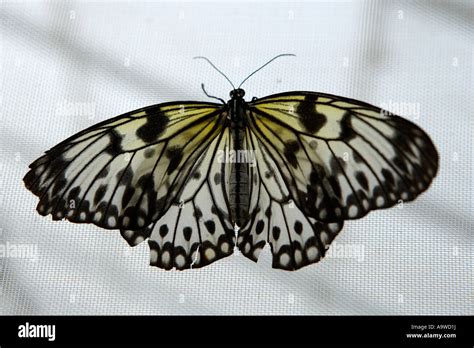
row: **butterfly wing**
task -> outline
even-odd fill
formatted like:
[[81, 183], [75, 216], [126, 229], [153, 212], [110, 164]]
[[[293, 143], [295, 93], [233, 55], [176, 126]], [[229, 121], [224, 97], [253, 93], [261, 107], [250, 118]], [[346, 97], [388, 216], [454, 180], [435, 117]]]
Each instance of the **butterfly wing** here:
[[400, 201], [411, 201], [428, 187], [438, 170], [438, 154], [430, 138], [416, 125], [398, 116], [388, 114], [379, 108], [363, 102], [331, 95], [311, 92], [290, 92], [270, 96], [250, 102], [248, 106], [248, 122], [253, 133], [276, 163], [279, 173], [289, 189], [291, 196], [306, 215], [323, 222], [334, 222], [362, 217], [372, 210], [390, 207]]
[[273, 259], [272, 267], [288, 270], [295, 270], [318, 261], [323, 257], [329, 245], [343, 226], [343, 221], [328, 223], [321, 222], [305, 214], [301, 207], [291, 198], [291, 188], [278, 168], [280, 164], [271, 153], [268, 144], [264, 143], [250, 128], [246, 130], [245, 149], [255, 153], [255, 161], [249, 168], [249, 175], [251, 179], [250, 218], [241, 228], [237, 242], [240, 250], [245, 256], [256, 262], [262, 249], [266, 243], [270, 244]]
[[104, 228], [113, 229], [142, 230], [162, 216], [175, 201], [176, 197], [183, 191], [183, 187], [197, 159], [201, 157], [211, 143], [221, 132], [226, 115], [226, 107], [218, 104], [193, 102], [180, 102], [154, 105], [128, 113], [95, 125], [73, 136], [54, 147], [30, 165], [30, 170], [24, 178], [25, 186], [40, 198], [37, 208], [38, 212], [43, 215], [51, 214], [56, 220], [65, 218], [73, 222], [91, 223]]
[[167, 212], [159, 219], [146, 228], [138, 231], [122, 230], [122, 234], [130, 244], [134, 245], [149, 237], [150, 255], [150, 264], [165, 269], [170, 269], [174, 267], [179, 270], [191, 268], [199, 268], [232, 254], [235, 243], [234, 229], [229, 216], [229, 199], [225, 188], [226, 178], [229, 173], [229, 164], [221, 159], [220, 155], [230, 148], [230, 140], [229, 129], [225, 128], [219, 135], [212, 140], [207, 148], [196, 160], [181, 191], [176, 197]]

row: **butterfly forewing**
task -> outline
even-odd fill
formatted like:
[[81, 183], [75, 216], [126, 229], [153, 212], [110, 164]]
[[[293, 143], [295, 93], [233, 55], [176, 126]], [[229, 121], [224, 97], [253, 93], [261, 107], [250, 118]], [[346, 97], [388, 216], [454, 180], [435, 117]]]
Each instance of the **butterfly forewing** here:
[[392, 206], [401, 200], [410, 201], [427, 188], [436, 174], [438, 166], [438, 156], [435, 148], [429, 137], [416, 125], [400, 117], [389, 114], [378, 108], [365, 103], [330, 95], [307, 92], [292, 92], [267, 97], [249, 103], [248, 120], [251, 129], [258, 139], [268, 147], [268, 152], [277, 163], [284, 181], [289, 183], [292, 197], [308, 216], [323, 222], [336, 222], [341, 220], [360, 218], [371, 210], [384, 208]]
[[66, 219], [76, 222], [89, 222], [105, 228], [143, 229], [165, 212], [178, 194], [196, 160], [216, 137], [220, 134], [225, 117], [222, 105], [208, 103], [175, 103], [157, 105], [137, 110], [98, 124], [73, 136], [51, 149], [42, 157], [30, 165], [31, 169], [24, 178], [25, 185], [40, 198], [37, 209], [41, 215], [51, 214], [54, 219]]

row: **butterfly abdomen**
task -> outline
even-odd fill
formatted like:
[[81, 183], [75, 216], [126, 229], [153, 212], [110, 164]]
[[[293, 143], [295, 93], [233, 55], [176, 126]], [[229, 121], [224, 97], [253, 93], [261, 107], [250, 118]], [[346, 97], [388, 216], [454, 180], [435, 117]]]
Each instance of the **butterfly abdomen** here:
[[233, 220], [238, 226], [242, 226], [245, 222], [247, 220], [249, 208], [249, 193], [248, 170], [248, 163], [234, 163], [231, 168], [229, 187], [230, 209], [231, 216]]

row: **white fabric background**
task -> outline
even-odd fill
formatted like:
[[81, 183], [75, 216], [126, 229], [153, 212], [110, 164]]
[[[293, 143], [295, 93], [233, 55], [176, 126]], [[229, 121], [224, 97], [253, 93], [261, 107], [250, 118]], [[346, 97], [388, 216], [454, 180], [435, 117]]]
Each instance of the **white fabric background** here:
[[[85, 2], [2, 1], [0, 10], [1, 51], [0, 176], [0, 243], [14, 245], [28, 244], [37, 248], [37, 258], [0, 257], [0, 314], [435, 314], [474, 314], [473, 255], [473, 180], [474, 6], [472, 1], [408, 1], [226, 2]], [[166, 272], [149, 266], [147, 242], [131, 249], [116, 231], [103, 230], [94, 226], [52, 221], [35, 213], [37, 198], [24, 188], [22, 180], [29, 163], [63, 139], [99, 121], [146, 105], [175, 100], [206, 100], [199, 86], [203, 81], [210, 93], [226, 99], [231, 86], [204, 62], [190, 59], [197, 55], [206, 55], [236, 83], [275, 54], [293, 52], [297, 58], [281, 58], [256, 75], [244, 85], [248, 98], [293, 90], [309, 90], [337, 94], [381, 105], [411, 104], [420, 109], [419, 119], [409, 111], [401, 114], [419, 124], [432, 138], [440, 153], [440, 170], [430, 189], [415, 201], [398, 208], [374, 212], [360, 220], [347, 223], [335, 242], [340, 251], [363, 247], [362, 255], [334, 255], [294, 273], [270, 269], [270, 254], [264, 254], [257, 265], [238, 254], [199, 270]]]

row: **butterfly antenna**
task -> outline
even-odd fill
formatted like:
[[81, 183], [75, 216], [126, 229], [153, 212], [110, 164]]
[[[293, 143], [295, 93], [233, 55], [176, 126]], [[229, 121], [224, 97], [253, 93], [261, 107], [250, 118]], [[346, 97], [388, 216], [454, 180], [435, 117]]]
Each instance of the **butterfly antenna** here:
[[207, 97], [215, 99], [220, 101], [224, 104], [226, 104], [224, 100], [220, 98], [210, 95], [209, 95], [205, 89], [204, 82], [203, 84], [202, 82], [201, 87], [204, 93]]
[[217, 71], [230, 83], [234, 90], [235, 89], [236, 89], [234, 85], [227, 76], [212, 63], [208, 58], [201, 56], [195, 56], [197, 57], [193, 57], [193, 59], [203, 59], [205, 60]]
[[240, 84], [238, 88], [240, 88], [243, 84], [245, 82], [252, 76], [259, 71], [272, 62], [278, 58], [285, 56], [297, 56], [294, 54], [279, 54], [273, 58], [256, 70], [246, 77]]

